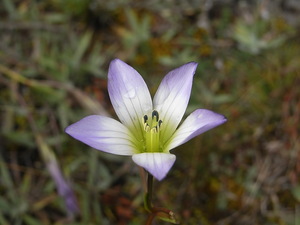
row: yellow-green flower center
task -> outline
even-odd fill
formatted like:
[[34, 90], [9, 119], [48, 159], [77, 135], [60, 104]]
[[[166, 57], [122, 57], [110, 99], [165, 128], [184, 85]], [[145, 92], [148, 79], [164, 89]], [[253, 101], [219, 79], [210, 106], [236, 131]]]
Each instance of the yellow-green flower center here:
[[157, 111], [155, 109], [152, 113], [151, 117], [148, 117], [148, 115], [146, 115], [143, 117], [144, 127], [144, 133], [145, 147], [145, 151], [148, 152], [161, 152], [160, 141], [160, 133], [162, 122], [163, 121], [159, 119], [159, 115]]

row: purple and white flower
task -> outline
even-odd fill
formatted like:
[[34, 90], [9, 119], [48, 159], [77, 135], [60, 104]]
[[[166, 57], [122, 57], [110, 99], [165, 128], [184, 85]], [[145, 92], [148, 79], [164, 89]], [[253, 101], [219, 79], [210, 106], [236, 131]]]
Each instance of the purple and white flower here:
[[66, 133], [78, 140], [96, 149], [113, 154], [122, 155], [130, 155], [135, 163], [150, 172], [156, 179], [161, 180], [165, 177], [173, 165], [176, 159], [175, 155], [170, 153], [170, 150], [188, 141], [194, 137], [227, 121], [224, 116], [205, 109], [197, 109], [188, 116], [179, 127], [179, 124], [183, 117], [187, 107], [191, 92], [193, 78], [197, 65], [195, 62], [191, 62], [169, 72], [163, 79], [152, 101], [150, 93], [146, 84], [140, 74], [133, 68], [119, 59], [115, 59], [110, 63], [108, 75], [108, 90], [111, 102], [120, 121], [100, 115], [94, 115], [88, 116], [66, 128]]
[[78, 204], [77, 199], [71, 187], [71, 186], [64, 177], [58, 163], [54, 157], [50, 155], [46, 162], [49, 172], [52, 177], [54, 181], [59, 194], [64, 200], [65, 202], [66, 208], [70, 216], [74, 216], [79, 213], [80, 213], [80, 210]]

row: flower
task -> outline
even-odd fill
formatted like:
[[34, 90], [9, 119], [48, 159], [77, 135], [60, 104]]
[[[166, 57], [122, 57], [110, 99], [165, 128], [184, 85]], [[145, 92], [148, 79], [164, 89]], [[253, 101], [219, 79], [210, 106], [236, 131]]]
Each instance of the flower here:
[[175, 155], [170, 153], [170, 150], [186, 142], [196, 136], [227, 121], [224, 116], [205, 109], [198, 109], [191, 113], [179, 127], [178, 126], [186, 110], [191, 92], [193, 77], [198, 63], [192, 62], [188, 63], [168, 73], [163, 79], [152, 101], [152, 99], [146, 84], [140, 74], [133, 68], [119, 59], [114, 59], [110, 64], [108, 74], [108, 91], [111, 102], [120, 121], [115, 120], [104, 116], [96, 115], [88, 116], [66, 128], [66, 133], [88, 145], [96, 149], [113, 154], [122, 155], [131, 155], [134, 162], [145, 169], [157, 179], [162, 180], [167, 174], [173, 165], [176, 159]]
[[73, 191], [70, 185], [65, 179], [58, 164], [58, 163], [55, 158], [52, 157], [47, 160], [47, 166], [50, 173], [56, 185], [59, 195], [61, 195], [64, 199], [67, 210], [70, 216], [74, 216], [80, 212], [77, 200]]

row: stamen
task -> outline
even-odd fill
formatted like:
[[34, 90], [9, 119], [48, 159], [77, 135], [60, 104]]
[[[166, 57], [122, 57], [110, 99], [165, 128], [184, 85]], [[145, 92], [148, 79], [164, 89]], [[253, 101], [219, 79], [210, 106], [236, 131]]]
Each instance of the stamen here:
[[150, 126], [146, 123], [144, 123], [144, 128], [145, 132], [147, 128], [148, 127]]
[[148, 116], [146, 115], [144, 115], [144, 122], [145, 124], [148, 120]]
[[162, 120], [159, 120], [158, 123], [159, 128], [160, 127], [162, 123]]
[[160, 136], [160, 129], [162, 122], [162, 120], [159, 120], [159, 113], [155, 110], [153, 110], [150, 119], [147, 114], [143, 116], [143, 120], [144, 124], [143, 125], [144, 130], [145, 150], [143, 151], [148, 152], [159, 152], [161, 147], [160, 146], [160, 140], [159, 142]]
[[152, 118], [153, 120], [155, 116], [156, 123], [159, 119], [159, 115], [157, 111], [155, 109], [152, 113]]
[[151, 129], [149, 125], [148, 124], [145, 126], [145, 130], [147, 133], [150, 132]]

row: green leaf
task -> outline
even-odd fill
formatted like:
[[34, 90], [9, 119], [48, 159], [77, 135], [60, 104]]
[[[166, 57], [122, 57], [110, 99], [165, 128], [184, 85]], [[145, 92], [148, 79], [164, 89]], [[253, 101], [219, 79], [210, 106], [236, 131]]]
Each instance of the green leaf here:
[[179, 224], [180, 223], [176, 220], [175, 215], [171, 210], [168, 216], [166, 213], [162, 213], [157, 216], [159, 219], [167, 222], [175, 224]]
[[8, 190], [12, 190], [13, 188], [13, 181], [10, 174], [8, 169], [1, 156], [0, 157], [0, 169], [1, 185], [2, 185], [8, 189]]
[[300, 185], [297, 185], [292, 189], [292, 193], [295, 199], [300, 202]]
[[78, 45], [73, 57], [72, 61], [72, 65], [75, 69], [76, 68], [80, 65], [81, 58], [82, 59], [84, 54], [87, 50], [90, 44], [92, 37], [93, 33], [89, 31], [87, 31], [82, 37], [79, 41]]
[[35, 145], [34, 139], [32, 133], [31, 133], [27, 131], [12, 131], [8, 133], [3, 133], [4, 137], [6, 138], [13, 143], [14, 143], [31, 148], [33, 148]]
[[24, 220], [26, 224], [31, 225], [42, 225], [43, 223], [31, 216], [27, 214], [26, 213], [23, 217]]

